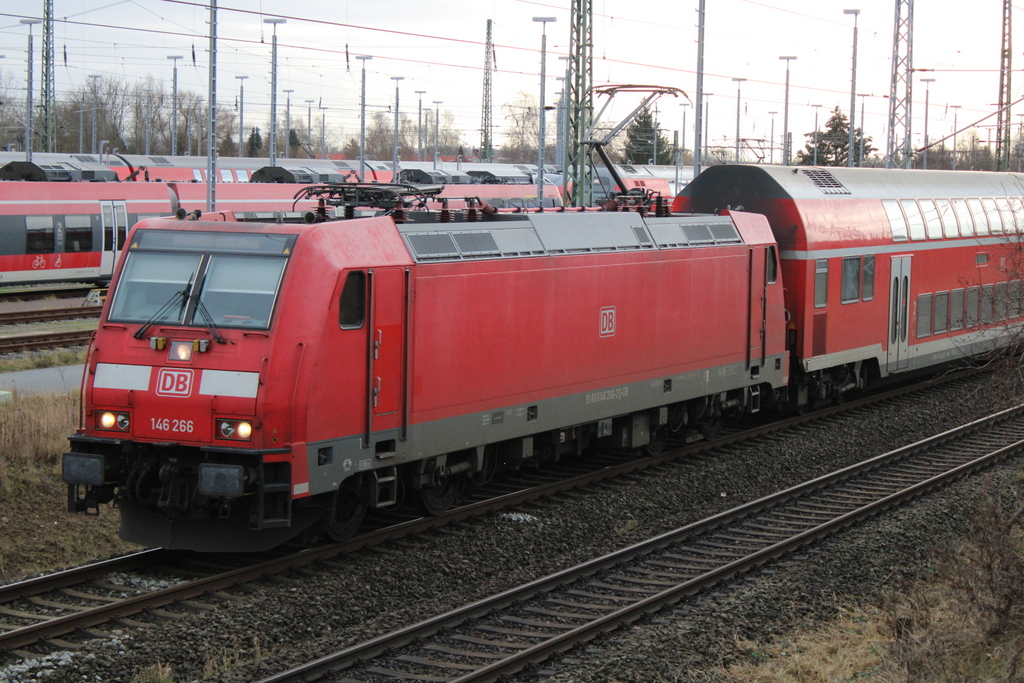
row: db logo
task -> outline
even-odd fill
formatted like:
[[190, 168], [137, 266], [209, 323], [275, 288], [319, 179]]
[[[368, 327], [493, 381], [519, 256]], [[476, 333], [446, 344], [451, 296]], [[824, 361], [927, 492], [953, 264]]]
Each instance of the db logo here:
[[177, 397], [188, 397], [191, 395], [194, 371], [190, 369], [170, 369], [164, 368], [158, 372], [156, 393], [158, 396]]
[[616, 315], [616, 307], [607, 307], [600, 310], [600, 336], [602, 337], [613, 336], [615, 333], [616, 323], [615, 319]]

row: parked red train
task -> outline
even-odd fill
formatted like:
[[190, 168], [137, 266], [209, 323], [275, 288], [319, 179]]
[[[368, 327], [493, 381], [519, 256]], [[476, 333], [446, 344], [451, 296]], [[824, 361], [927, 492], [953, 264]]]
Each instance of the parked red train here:
[[[162, 219], [144, 221], [135, 227], [87, 360], [81, 426], [62, 462], [71, 511], [91, 511], [112, 500], [121, 509], [123, 538], [147, 545], [217, 551], [267, 548], [304, 532], [344, 538], [356, 529], [366, 511], [413, 498], [429, 513], [447, 508], [465, 478], [485, 478], [497, 470], [579, 453], [592, 444], [657, 451], [671, 432], [686, 430], [712, 435], [725, 419], [782, 402], [794, 408], [833, 399], [877, 376], [933, 364], [1000, 344], [1009, 322], [1022, 315], [1008, 240], [1024, 217], [1023, 189], [1012, 175], [727, 166], [707, 170], [678, 202], [678, 212], [592, 211], [505, 213], [498, 211], [396, 212], [389, 216], [300, 224]], [[366, 206], [367, 198], [322, 187], [320, 218], [330, 204]]]

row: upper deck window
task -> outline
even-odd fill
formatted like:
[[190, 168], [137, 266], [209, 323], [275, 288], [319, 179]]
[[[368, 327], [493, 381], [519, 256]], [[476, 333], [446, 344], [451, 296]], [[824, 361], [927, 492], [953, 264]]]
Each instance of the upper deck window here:
[[989, 229], [987, 215], [980, 200], [975, 198], [969, 198], [967, 202], [972, 217], [973, 217], [976, 235], [980, 236], [989, 234]]
[[993, 198], [985, 198], [981, 200], [984, 207], [990, 228], [992, 234], [1000, 234], [1004, 231], [1001, 217]]
[[1002, 220], [1005, 232], [1009, 234], [1015, 233], [1019, 230], [1015, 220], [1014, 214], [1011, 209], [1008, 198], [1002, 197], [996, 197], [995, 202]]
[[919, 202], [925, 219], [926, 225], [927, 235], [929, 239], [941, 239], [943, 236], [943, 230], [938, 211], [934, 201], [930, 199], [924, 199]]
[[974, 235], [974, 224], [971, 213], [968, 207], [965, 199], [953, 199], [953, 205], [960, 227], [960, 236], [967, 237]]
[[959, 236], [957, 219], [954, 213], [952, 203], [947, 199], [935, 199], [938, 214], [943, 224], [944, 230], [944, 236], [947, 238], [955, 238]]
[[898, 242], [908, 240], [908, 235], [907, 222], [896, 200], [882, 200], [882, 204], [890, 224], [893, 240]]
[[907, 219], [909, 227], [910, 236], [912, 240], [924, 240], [926, 235], [924, 219], [915, 200], [901, 200], [900, 203], [903, 209]]

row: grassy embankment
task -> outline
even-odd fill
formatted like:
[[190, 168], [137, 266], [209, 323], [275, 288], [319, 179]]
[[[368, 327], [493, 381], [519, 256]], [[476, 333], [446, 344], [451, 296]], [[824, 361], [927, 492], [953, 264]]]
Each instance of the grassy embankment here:
[[105, 557], [133, 549], [116, 536], [117, 515], [105, 506], [98, 517], [66, 513], [66, 488], [60, 479], [60, 455], [67, 450], [67, 438], [78, 426], [79, 394], [75, 393], [32, 396], [16, 396], [9, 402], [0, 404], [0, 583], [11, 582], [35, 573], [81, 563], [90, 559]]
[[850, 608], [833, 622], [816, 631], [803, 632], [767, 643], [739, 642], [748, 658], [723, 672], [723, 678], [738, 683], [820, 683], [866, 681], [878, 683], [954, 683], [974, 681], [1015, 683], [1024, 680], [1024, 520], [990, 502], [977, 511], [963, 540], [943, 552], [939, 570], [929, 579], [915, 584], [905, 591], [888, 593], [879, 604]]

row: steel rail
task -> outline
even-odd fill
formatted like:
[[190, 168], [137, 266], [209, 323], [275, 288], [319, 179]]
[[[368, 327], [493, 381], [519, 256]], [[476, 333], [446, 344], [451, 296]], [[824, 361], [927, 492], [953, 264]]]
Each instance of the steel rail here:
[[0, 605], [19, 599], [78, 584], [88, 580], [114, 572], [131, 570], [164, 562], [171, 556], [171, 552], [157, 548], [133, 553], [57, 572], [46, 574], [10, 584], [0, 585]]
[[102, 308], [98, 306], [77, 306], [69, 307], [23, 311], [0, 312], [0, 326], [81, 319], [99, 318]]
[[832, 485], [901, 461], [958, 438], [967, 438], [993, 425], [1015, 419], [1020, 422], [1016, 440], [979, 457], [842, 514], [658, 593], [559, 634], [471, 672], [451, 679], [451, 683], [480, 683], [509, 675], [627, 622], [772, 560], [857, 522], [1018, 452], [1024, 447], [1024, 409], [1022, 405], [973, 422], [765, 497], [629, 547], [496, 595], [263, 679], [258, 683], [281, 683], [316, 680], [326, 673], [343, 669], [459, 625], [485, 616], [579, 579], [740, 520]]
[[36, 350], [88, 345], [94, 330], [87, 329], [77, 331], [41, 333], [0, 336], [0, 353], [7, 353], [31, 350]]

